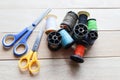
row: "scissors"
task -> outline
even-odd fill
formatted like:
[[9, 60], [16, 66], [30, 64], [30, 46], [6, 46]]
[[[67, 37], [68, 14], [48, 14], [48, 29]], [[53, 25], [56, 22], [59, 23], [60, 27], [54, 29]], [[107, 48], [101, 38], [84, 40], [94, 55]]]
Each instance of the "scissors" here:
[[[9, 48], [13, 46], [14, 44], [13, 51], [14, 55], [18, 57], [19, 57], [23, 55], [27, 52], [28, 48], [28, 46], [26, 42], [28, 38], [35, 28], [42, 20], [51, 10], [49, 7], [46, 11], [41, 14], [39, 18], [35, 21], [28, 27], [27, 27], [20, 32], [21, 33], [15, 34], [8, 34], [3, 37], [2, 42], [2, 43], [5, 48]], [[24, 47], [24, 50], [22, 52], [18, 52], [17, 49], [21, 47]], [[9, 42], [6, 42], [10, 40], [12, 40], [12, 41], [8, 43]], [[15, 42], [19, 41], [18, 42], [18, 43]]]
[[[43, 29], [40, 29], [40, 31], [36, 39], [32, 49], [29, 53], [21, 57], [18, 63], [20, 70], [27, 70], [28, 69], [30, 73], [35, 73], [39, 71], [40, 67], [40, 65], [37, 58], [37, 53], [39, 46], [39, 45], [41, 41], [41, 39], [43, 35]], [[24, 65], [22, 65], [22, 63], [27, 63]], [[32, 68], [35, 66], [35, 69]]]

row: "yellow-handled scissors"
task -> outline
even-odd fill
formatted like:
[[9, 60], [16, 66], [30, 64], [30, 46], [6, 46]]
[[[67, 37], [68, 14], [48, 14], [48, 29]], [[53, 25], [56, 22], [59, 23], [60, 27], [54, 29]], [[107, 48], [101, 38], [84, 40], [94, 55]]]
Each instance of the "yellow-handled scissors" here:
[[[39, 47], [39, 43], [40, 44], [43, 33], [43, 29], [44, 28], [40, 29], [40, 31], [36, 39], [32, 49], [29, 53], [24, 56], [21, 57], [18, 64], [19, 64], [19, 68], [22, 70], [24, 70], [28, 69], [30, 72], [31, 73], [35, 73], [39, 71], [40, 67], [40, 65], [37, 58], [37, 52]], [[27, 64], [23, 65], [21, 64], [25, 62], [25, 63]], [[35, 69], [32, 68], [35, 67]]]

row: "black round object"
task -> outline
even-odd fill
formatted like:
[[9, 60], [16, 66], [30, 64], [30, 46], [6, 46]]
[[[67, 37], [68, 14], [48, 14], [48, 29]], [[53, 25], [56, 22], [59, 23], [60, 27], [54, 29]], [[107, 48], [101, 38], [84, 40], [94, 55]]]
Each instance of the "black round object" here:
[[97, 31], [89, 31], [88, 33], [87, 42], [88, 42], [90, 46], [92, 46], [97, 38], [98, 38], [98, 34]]
[[59, 33], [55, 31], [54, 32], [50, 32], [48, 35], [47, 42], [48, 40], [48, 48], [51, 50], [55, 51], [61, 48], [61, 41], [62, 37], [61, 37], [60, 33]]
[[70, 58], [71, 59], [76, 62], [79, 63], [83, 63], [84, 62], [83, 58], [77, 55], [74, 55], [70, 56]]
[[88, 37], [92, 40], [96, 40], [98, 38], [98, 34], [97, 31], [91, 31], [88, 33]]
[[80, 40], [81, 41], [86, 35], [87, 33], [87, 26], [83, 24], [79, 23], [81, 24], [76, 25], [73, 30], [73, 35], [72, 35], [74, 39], [78, 44]]

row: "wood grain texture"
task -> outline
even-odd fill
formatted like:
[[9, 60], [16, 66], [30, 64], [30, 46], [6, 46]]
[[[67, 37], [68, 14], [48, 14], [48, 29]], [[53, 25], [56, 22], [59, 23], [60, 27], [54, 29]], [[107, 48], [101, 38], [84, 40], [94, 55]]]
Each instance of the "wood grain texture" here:
[[[18, 32], [24, 28], [28, 26], [39, 16], [42, 11], [44, 11], [44, 9], [17, 9], [19, 10], [13, 9], [4, 10], [6, 9], [1, 10], [0, 8], [0, 20], [1, 18], [0, 25], [0, 32]], [[120, 10], [120, 9], [53, 9], [51, 13], [52, 14], [57, 15], [58, 19], [57, 20], [57, 24], [59, 28], [59, 25], [62, 21], [67, 12], [72, 10], [73, 11], [77, 13], [79, 11], [80, 11], [84, 10], [89, 12], [91, 16], [89, 17], [94, 18], [98, 19], [97, 20], [98, 29], [101, 30], [120, 30], [120, 25], [118, 24], [120, 20], [120, 14], [119, 16]], [[41, 26], [45, 26], [45, 18], [37, 27], [35, 30], [35, 31], [39, 31], [39, 30]], [[115, 17], [116, 16], [118, 17]]]
[[47, 0], [41, 0], [43, 1], [39, 0], [34, 0], [36, 1], [32, 0], [16, 0], [18, 1], [14, 0], [1, 0], [0, 3], [0, 8], [3, 9], [8, 9], [12, 8], [13, 9], [17, 9], [21, 8], [23, 9], [30, 8], [28, 9], [37, 8], [44, 8], [48, 7], [57, 8], [120, 8], [120, 1], [118, 0], [108, 0], [110, 1], [104, 0], [98, 0], [100, 1], [94, 0], [83, 0], [85, 1], [81, 0], [73, 0], [75, 1], [71, 0], [56, 0], [58, 1], [54, 0], [50, 0], [52, 1], [50, 2]]
[[[120, 31], [99, 31], [99, 37], [95, 42], [93, 46], [89, 49], [87, 51], [85, 57], [109, 57], [116, 56], [116, 57], [120, 56], [120, 48], [119, 50], [120, 43], [118, 41], [120, 38]], [[71, 48], [67, 50], [66, 50], [62, 48], [61, 50], [54, 52], [50, 51], [47, 46], [47, 40], [46, 42], [47, 36], [45, 34], [44, 35], [41, 42], [38, 52], [39, 54], [38, 53], [38, 58], [70, 58], [68, 57], [74, 53], [74, 50]], [[9, 50], [5, 50], [2, 45], [1, 43], [0, 46], [0, 53], [1, 51], [0, 56], [1, 54], [0, 59], [15, 59], [13, 53], [12, 48]], [[38, 33], [39, 32], [33, 32], [33, 33], [28, 40], [29, 50], [33, 48], [32, 47], [34, 43], [36, 37]], [[0, 38], [1, 37], [7, 33], [1, 33], [1, 34]]]
[[[8, 79], [17, 80], [15, 79], [20, 80], [38, 80], [119, 80], [120, 78], [120, 58], [116, 58], [112, 57], [113, 58], [85, 58], [85, 63], [81, 64], [77, 64], [73, 62], [68, 59], [53, 59], [41, 60], [39, 61], [41, 65], [40, 71], [38, 75], [34, 76], [30, 76], [29, 72], [28, 71], [24, 72], [20, 72], [18, 66], [18, 62], [17, 60], [13, 61], [0, 61], [0, 79], [5, 80], [10, 80]], [[9, 65], [9, 69], [8, 67]]]

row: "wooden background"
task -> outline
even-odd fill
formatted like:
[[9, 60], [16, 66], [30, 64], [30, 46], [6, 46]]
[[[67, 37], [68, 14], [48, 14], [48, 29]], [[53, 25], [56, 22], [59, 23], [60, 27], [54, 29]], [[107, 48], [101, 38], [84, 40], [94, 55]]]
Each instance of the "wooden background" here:
[[[90, 50], [88, 50], [85, 56], [85, 62], [82, 64], [77, 64], [73, 62], [69, 59], [69, 56], [73, 53], [73, 49], [66, 50], [62, 49], [57, 52], [52, 52], [47, 48], [46, 37], [48, 37], [44, 34], [42, 41], [39, 48], [39, 53], [38, 58], [41, 65], [40, 71], [38, 75], [34, 76], [30, 76], [29, 72], [22, 73], [19, 71], [18, 64], [18, 58], [15, 58], [12, 52], [12, 48], [9, 50], [2, 49], [4, 48], [0, 42], [0, 80], [53, 80], [120, 80], [120, 27], [120, 0], [49, 0], [0, 0], [0, 33], [1, 41], [3, 36], [7, 33], [16, 33], [20, 31], [24, 28], [28, 26], [38, 17], [40, 13], [48, 7], [54, 8], [53, 9], [51, 13], [57, 15], [58, 19], [58, 27], [67, 12], [71, 10], [76, 12], [76, 13], [81, 10], [83, 10], [88, 11], [91, 15], [91, 17], [93, 17], [97, 19], [98, 26], [99, 32], [99, 37], [96, 41], [95, 43]], [[45, 26], [45, 20], [43, 20], [38, 26], [32, 34], [27, 41], [29, 45], [29, 49], [31, 49], [40, 28], [40, 27]]]

